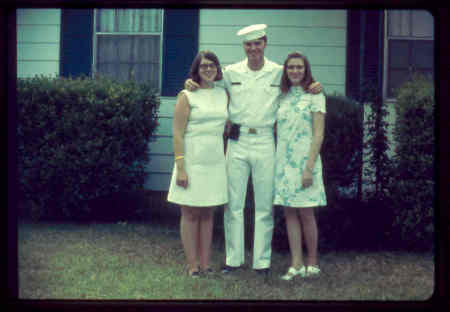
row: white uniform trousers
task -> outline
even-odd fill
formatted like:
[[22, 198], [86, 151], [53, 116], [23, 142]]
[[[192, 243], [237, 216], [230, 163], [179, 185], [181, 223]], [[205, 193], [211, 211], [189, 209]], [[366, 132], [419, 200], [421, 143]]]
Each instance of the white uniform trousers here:
[[269, 268], [271, 263], [271, 244], [273, 233], [273, 205], [275, 158], [275, 147], [272, 129], [259, 130], [258, 134], [251, 134], [241, 129], [241, 134], [238, 141], [228, 140], [227, 154], [226, 156], [227, 166], [229, 202], [224, 211], [224, 221], [226, 252], [226, 265], [237, 267], [245, 263], [244, 228], [244, 209], [248, 179], [251, 171], [255, 200], [255, 219], [253, 253], [253, 269]]

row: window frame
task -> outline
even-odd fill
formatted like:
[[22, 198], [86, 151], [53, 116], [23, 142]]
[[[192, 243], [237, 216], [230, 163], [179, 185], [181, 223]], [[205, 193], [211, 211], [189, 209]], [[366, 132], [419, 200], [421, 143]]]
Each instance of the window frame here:
[[96, 66], [97, 64], [97, 57], [98, 35], [117, 36], [121, 35], [130, 36], [159, 36], [160, 40], [159, 53], [159, 77], [158, 92], [160, 93], [162, 92], [163, 68], [163, 51], [164, 29], [164, 23], [165, 9], [162, 8], [154, 10], [161, 10], [161, 32], [141, 32], [137, 33], [129, 32], [118, 32], [114, 33], [106, 32], [97, 32], [97, 11], [100, 9], [94, 9], [93, 16], [93, 43], [92, 47], [93, 51], [92, 56], [92, 67], [91, 74], [93, 78], [97, 74], [97, 70]]
[[[385, 9], [384, 12], [384, 45], [383, 58], [384, 62], [383, 69], [383, 75], [382, 96], [384, 100], [391, 101], [395, 101], [395, 97], [389, 95], [388, 89], [388, 85], [391, 54], [390, 56], [389, 52], [390, 45], [389, 47], [390, 40], [404, 40], [409, 42], [414, 41], [430, 41], [434, 43], [434, 32], [431, 37], [427, 36], [415, 37], [410, 34], [409, 36], [389, 36], [389, 10]], [[412, 14], [412, 10], [406, 10], [409, 11], [409, 26], [411, 30], [413, 23]], [[432, 66], [434, 68], [434, 60]]]

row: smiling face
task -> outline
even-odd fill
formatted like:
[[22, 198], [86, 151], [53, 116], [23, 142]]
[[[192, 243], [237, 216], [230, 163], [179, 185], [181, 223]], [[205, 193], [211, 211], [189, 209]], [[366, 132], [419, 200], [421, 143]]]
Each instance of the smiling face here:
[[244, 49], [249, 61], [253, 63], [262, 62], [264, 58], [264, 52], [266, 45], [266, 41], [263, 39], [254, 39], [256, 40], [246, 41], [243, 44]]
[[287, 76], [292, 86], [300, 86], [303, 79], [304, 79], [305, 75], [305, 66], [304, 62], [302, 58], [292, 58], [287, 62], [286, 69]]
[[216, 64], [212, 61], [204, 57], [203, 57], [200, 62], [198, 69], [198, 71], [201, 81], [201, 83], [205, 83], [209, 84], [216, 80], [217, 72], [218, 72]]

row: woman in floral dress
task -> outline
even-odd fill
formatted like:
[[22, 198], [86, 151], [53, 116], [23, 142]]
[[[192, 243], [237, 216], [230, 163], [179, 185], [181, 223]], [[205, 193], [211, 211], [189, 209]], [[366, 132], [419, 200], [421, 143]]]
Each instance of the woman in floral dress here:
[[[313, 81], [310, 65], [306, 57], [296, 52], [289, 55], [284, 64], [283, 75], [281, 79], [281, 88], [280, 105], [277, 118], [277, 144], [274, 204], [283, 206], [286, 223], [291, 254], [291, 264], [286, 274], [280, 277], [284, 280], [289, 280], [298, 275], [303, 277], [319, 274], [320, 270], [318, 266], [317, 253], [318, 232], [314, 211], [315, 207], [327, 205], [322, 175], [322, 166], [319, 153], [324, 138], [325, 98], [324, 93], [314, 94], [306, 93], [307, 88]], [[302, 255], [302, 231], [308, 253], [304, 264]]]

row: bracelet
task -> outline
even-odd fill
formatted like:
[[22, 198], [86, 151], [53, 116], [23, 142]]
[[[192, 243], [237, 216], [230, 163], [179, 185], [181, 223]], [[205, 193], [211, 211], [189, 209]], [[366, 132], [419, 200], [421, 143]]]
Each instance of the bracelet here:
[[176, 160], [184, 159], [184, 155], [179, 155], [181, 156], [176, 156], [175, 159]]

